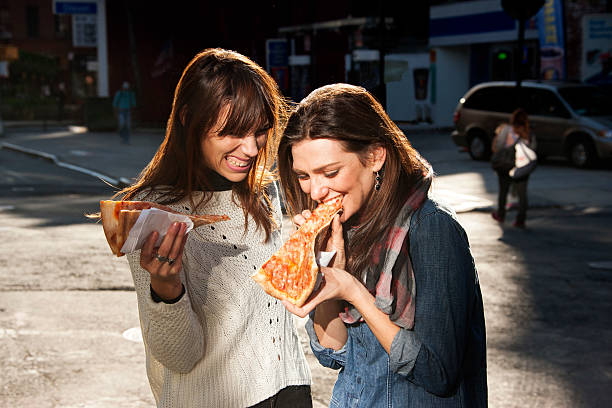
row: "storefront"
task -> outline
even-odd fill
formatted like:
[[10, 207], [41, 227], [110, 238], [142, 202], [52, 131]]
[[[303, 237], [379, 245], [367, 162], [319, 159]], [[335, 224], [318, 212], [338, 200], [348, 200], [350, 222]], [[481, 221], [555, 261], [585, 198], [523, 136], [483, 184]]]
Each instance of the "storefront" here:
[[525, 47], [519, 55], [516, 49], [516, 40], [518, 36], [518, 23], [503, 11], [500, 0], [480, 0], [478, 1], [467, 1], [434, 6], [430, 7], [430, 32], [429, 45], [436, 58], [432, 63], [435, 68], [431, 82], [436, 84], [433, 97], [435, 102], [432, 106], [432, 119], [434, 123], [443, 126], [452, 125], [452, 115], [459, 99], [471, 86], [481, 82], [499, 80], [512, 80], [516, 78], [515, 68], [516, 58], [521, 58], [524, 78], [539, 78], [539, 38], [535, 17], [526, 22], [525, 39]]

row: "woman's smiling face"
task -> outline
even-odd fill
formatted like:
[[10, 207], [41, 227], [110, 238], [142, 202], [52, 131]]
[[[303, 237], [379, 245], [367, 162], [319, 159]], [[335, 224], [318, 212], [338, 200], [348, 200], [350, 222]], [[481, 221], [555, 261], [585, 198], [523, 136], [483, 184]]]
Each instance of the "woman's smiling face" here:
[[340, 222], [345, 222], [362, 209], [372, 193], [375, 182], [375, 173], [381, 169], [385, 160], [385, 149], [381, 147], [373, 148], [368, 155], [368, 159], [364, 165], [358, 154], [346, 151], [340, 141], [329, 139], [321, 138], [319, 139], [305, 139], [292, 146], [293, 170], [299, 182], [301, 189], [315, 201], [322, 202], [340, 195], [344, 195], [343, 204], [343, 211], [340, 218]]
[[225, 107], [222, 111], [217, 122], [209, 134], [202, 139], [201, 146], [205, 166], [232, 182], [239, 182], [245, 179], [252, 166], [255, 164], [259, 150], [265, 146], [269, 128], [253, 130], [245, 135], [223, 135], [219, 134], [219, 130], [223, 128], [227, 114], [229, 108]]

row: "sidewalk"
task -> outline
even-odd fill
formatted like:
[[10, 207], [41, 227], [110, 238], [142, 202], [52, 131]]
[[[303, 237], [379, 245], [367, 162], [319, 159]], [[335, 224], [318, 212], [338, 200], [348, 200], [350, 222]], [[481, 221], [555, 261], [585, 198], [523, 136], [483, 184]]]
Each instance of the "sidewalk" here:
[[122, 187], [131, 183], [152, 158], [164, 137], [163, 130], [137, 130], [132, 132], [130, 145], [121, 144], [118, 134], [111, 132], [89, 132], [86, 128], [74, 126], [50, 126], [45, 133], [39, 126], [27, 128], [9, 128], [0, 140], [0, 147], [42, 158], [53, 162], [58, 165], [99, 178], [117, 187]]

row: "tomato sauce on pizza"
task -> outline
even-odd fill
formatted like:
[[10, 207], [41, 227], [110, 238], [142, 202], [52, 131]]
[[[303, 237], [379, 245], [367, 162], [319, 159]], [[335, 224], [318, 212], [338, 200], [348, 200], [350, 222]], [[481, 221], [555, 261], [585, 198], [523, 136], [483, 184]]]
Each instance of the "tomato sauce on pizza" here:
[[334, 216], [341, 210], [343, 196], [338, 196], [332, 199], [320, 204], [312, 211], [312, 215], [295, 231], [278, 251], [270, 257], [252, 277], [269, 295], [281, 300], [287, 300], [300, 307], [311, 294], [315, 286], [318, 270], [314, 249], [316, 237], [322, 230], [330, 224]]

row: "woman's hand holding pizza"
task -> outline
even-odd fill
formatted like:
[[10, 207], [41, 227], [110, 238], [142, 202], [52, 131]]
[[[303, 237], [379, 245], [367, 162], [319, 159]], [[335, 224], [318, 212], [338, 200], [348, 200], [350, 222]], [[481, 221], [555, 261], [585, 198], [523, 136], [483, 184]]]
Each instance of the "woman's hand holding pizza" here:
[[149, 237], [143, 246], [140, 257], [140, 266], [151, 274], [151, 286], [157, 295], [164, 300], [171, 300], [180, 296], [182, 292], [182, 283], [180, 278], [181, 262], [183, 251], [187, 236], [185, 233], [186, 229], [186, 223], [173, 223], [169, 228], [158, 249], [154, 247], [159, 234], [154, 231]]
[[326, 245], [326, 251], [330, 252], [335, 250], [336, 253], [331, 262], [326, 266], [341, 269], [345, 269], [346, 260], [345, 253], [345, 246], [344, 241], [342, 224], [340, 222], [340, 214], [336, 214], [332, 220], [331, 229], [331, 233], [327, 240]]
[[[350, 302], [350, 295], [357, 292], [355, 290], [356, 285], [362, 285], [353, 276], [344, 270], [345, 264], [345, 248], [343, 236], [342, 225], [339, 220], [340, 216], [338, 214], [333, 217], [331, 228], [331, 233], [326, 242], [323, 243], [327, 251], [331, 251], [336, 250], [336, 254], [331, 262], [329, 267], [320, 267], [323, 277], [319, 288], [310, 297], [302, 307], [298, 307], [287, 301], [282, 302], [290, 312], [304, 318], [321, 303], [330, 300], [345, 300]], [[294, 221], [297, 225], [301, 225], [306, 219], [310, 217], [310, 211], [306, 210], [300, 215], [294, 216]]]
[[322, 267], [321, 270], [324, 276], [319, 287], [300, 308], [285, 300], [282, 301], [285, 307], [292, 313], [300, 317], [305, 317], [320, 304], [329, 300], [345, 300], [351, 303], [351, 295], [357, 293], [359, 286], [363, 286], [354, 277], [344, 270], [336, 268]]
[[[332, 219], [331, 228], [331, 234], [328, 235], [322, 246], [327, 252], [336, 251], [336, 253], [332, 260], [328, 265], [329, 267], [333, 267], [341, 269], [345, 269], [345, 249], [342, 225], [340, 222], [340, 214], [336, 214]], [[310, 210], [305, 210], [300, 214], [298, 214], [293, 217], [293, 221], [297, 227], [301, 226], [312, 214]]]

